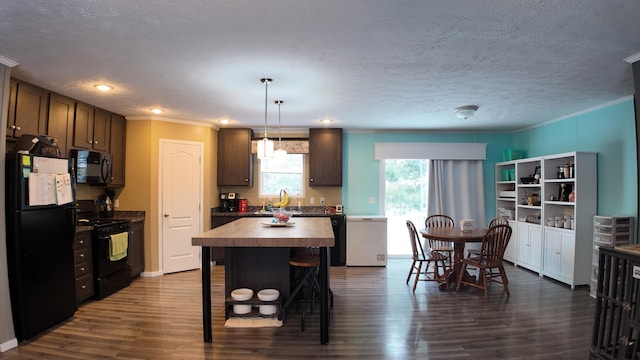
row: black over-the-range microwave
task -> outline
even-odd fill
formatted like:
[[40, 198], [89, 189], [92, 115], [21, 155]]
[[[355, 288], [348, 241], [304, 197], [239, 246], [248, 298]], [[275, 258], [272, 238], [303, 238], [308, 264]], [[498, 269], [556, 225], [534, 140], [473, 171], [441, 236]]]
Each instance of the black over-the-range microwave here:
[[101, 185], [106, 185], [110, 184], [112, 176], [112, 159], [110, 154], [105, 152], [100, 152], [84, 150], [71, 149], [71, 158], [74, 172], [76, 179], [76, 183], [80, 184]]

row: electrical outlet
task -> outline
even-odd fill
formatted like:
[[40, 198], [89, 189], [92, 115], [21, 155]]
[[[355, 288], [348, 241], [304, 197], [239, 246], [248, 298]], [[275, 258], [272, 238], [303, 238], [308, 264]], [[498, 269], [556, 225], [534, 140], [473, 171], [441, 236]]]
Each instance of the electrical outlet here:
[[315, 205], [315, 199], [316, 198], [312, 197], [310, 199], [310, 205]]
[[320, 200], [321, 205], [324, 206], [325, 204], [325, 198], [323, 197], [321, 197]]

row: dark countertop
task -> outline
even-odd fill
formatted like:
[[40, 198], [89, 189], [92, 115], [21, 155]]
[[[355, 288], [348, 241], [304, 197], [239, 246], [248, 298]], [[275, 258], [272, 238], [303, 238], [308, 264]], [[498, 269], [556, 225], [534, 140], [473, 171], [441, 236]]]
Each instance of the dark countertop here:
[[[211, 216], [232, 217], [270, 217], [274, 215], [270, 212], [264, 213], [255, 213], [260, 211], [263, 207], [255, 206], [249, 206], [248, 211], [246, 212], [222, 212], [217, 208], [211, 208]], [[335, 215], [341, 215], [336, 213], [325, 212], [325, 208], [321, 206], [306, 206], [301, 208], [301, 213], [297, 213], [297, 212], [292, 215], [295, 217], [321, 217]]]
[[[112, 218], [120, 220], [128, 220], [132, 222], [143, 222], [145, 219], [145, 211], [116, 211]], [[93, 229], [93, 226], [76, 225], [76, 233], [90, 231]]]

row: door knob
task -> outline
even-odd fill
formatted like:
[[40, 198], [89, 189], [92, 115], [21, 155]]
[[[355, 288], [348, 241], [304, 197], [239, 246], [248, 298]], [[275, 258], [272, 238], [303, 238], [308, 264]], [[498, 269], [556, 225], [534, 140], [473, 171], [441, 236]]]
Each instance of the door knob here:
[[167, 217], [169, 217], [169, 214], [164, 214], [165, 219]]

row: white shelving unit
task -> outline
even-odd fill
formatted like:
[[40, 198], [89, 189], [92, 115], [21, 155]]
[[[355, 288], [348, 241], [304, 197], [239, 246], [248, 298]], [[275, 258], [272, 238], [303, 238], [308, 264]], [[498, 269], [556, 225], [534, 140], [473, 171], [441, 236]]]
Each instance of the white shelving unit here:
[[[593, 250], [592, 237], [592, 219], [597, 209], [597, 153], [572, 152], [567, 153], [496, 163], [496, 207], [498, 215], [510, 206], [515, 207], [513, 233], [510, 245], [516, 246], [515, 255], [513, 260], [505, 255], [505, 259], [512, 262], [517, 266], [521, 266], [567, 284], [573, 288], [577, 285], [591, 285], [591, 279]], [[499, 195], [507, 186], [514, 186], [515, 197], [506, 199]], [[503, 181], [503, 170], [515, 168], [515, 177], [513, 181]]]

